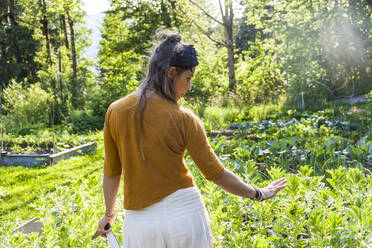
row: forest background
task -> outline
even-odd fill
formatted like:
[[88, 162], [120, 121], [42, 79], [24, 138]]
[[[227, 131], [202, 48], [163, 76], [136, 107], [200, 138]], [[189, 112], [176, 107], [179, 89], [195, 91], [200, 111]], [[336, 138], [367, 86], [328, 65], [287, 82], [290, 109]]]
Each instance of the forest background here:
[[256, 0], [234, 1], [180, 0], [139, 1], [119, 0], [110, 2], [110, 8], [106, 12], [101, 30], [102, 38], [97, 61], [86, 57], [83, 52], [91, 44], [90, 33], [84, 22], [85, 13], [79, 0], [0, 0], [0, 96], [1, 128], [15, 134], [24, 134], [33, 129], [41, 129], [61, 124], [72, 132], [84, 132], [102, 128], [106, 110], [110, 103], [132, 92], [141, 82], [145, 76], [147, 63], [154, 47], [158, 42], [155, 38], [156, 29], [161, 29], [182, 33], [184, 43], [192, 43], [196, 48], [200, 62], [192, 82], [193, 88], [184, 98], [182, 104], [190, 107], [202, 117], [208, 115], [223, 115], [212, 122], [233, 121], [237, 118], [249, 117], [252, 107], [263, 105], [277, 108], [322, 108], [330, 102], [346, 97], [368, 94], [372, 89], [372, 42], [371, 1], [339, 0], [304, 0], [276, 1]]
[[[212, 232], [217, 241], [216, 247], [369, 247], [372, 242], [372, 179], [372, 79], [371, 47], [372, 43], [371, 0], [245, 0], [239, 1], [217, 0], [112, 0], [103, 20], [98, 56], [94, 59], [87, 56], [86, 52], [94, 37], [85, 22], [86, 16], [81, 0], [0, 0], [0, 156], [9, 153], [58, 153], [93, 141], [97, 142], [97, 153], [67, 159], [51, 166], [45, 165], [33, 167], [18, 165], [0, 167], [0, 247], [108, 247], [105, 239], [90, 240], [103, 213], [102, 170], [104, 151], [102, 130], [106, 110], [110, 103], [134, 91], [145, 77], [147, 63], [156, 44], [155, 33], [158, 28], [181, 33], [185, 42], [195, 44], [200, 63], [192, 80], [193, 87], [180, 102], [200, 116], [205, 125], [211, 146], [226, 167], [252, 186], [263, 188], [271, 181], [286, 176], [288, 185], [275, 198], [264, 202], [248, 201], [227, 193], [203, 177], [186, 153], [185, 162], [203, 196], [211, 222]], [[15, 230], [32, 218], [38, 218], [43, 226], [39, 233], [26, 234]], [[124, 216], [122, 200], [117, 202], [117, 223], [122, 223]], [[121, 243], [122, 224], [114, 224], [113, 229]], [[338, 103], [346, 99], [365, 99], [355, 104]], [[122, 186], [118, 198], [123, 199]]]

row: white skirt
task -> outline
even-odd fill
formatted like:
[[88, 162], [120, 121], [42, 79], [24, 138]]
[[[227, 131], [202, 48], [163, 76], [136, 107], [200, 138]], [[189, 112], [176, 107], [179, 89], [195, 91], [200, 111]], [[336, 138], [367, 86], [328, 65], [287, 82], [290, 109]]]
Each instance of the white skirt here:
[[190, 188], [181, 189], [173, 193], [162, 200], [148, 207], [141, 210], [125, 210], [125, 215], [123, 233], [123, 244], [125, 248], [212, 248], [215, 240], [212, 235], [208, 215], [201, 195], [199, 191], [196, 187], [188, 187]]

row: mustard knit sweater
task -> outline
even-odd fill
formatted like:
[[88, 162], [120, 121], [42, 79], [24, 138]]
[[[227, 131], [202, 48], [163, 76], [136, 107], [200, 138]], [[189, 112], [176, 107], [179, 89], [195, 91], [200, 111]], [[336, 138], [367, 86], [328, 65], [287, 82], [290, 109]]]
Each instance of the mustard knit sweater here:
[[144, 208], [161, 200], [179, 189], [195, 186], [194, 181], [184, 161], [184, 154], [186, 149], [197, 166], [205, 177], [209, 180], [214, 180], [222, 174], [224, 167], [211, 148], [207, 138], [202, 124], [198, 117], [189, 110], [164, 99], [156, 98], [147, 99], [143, 117], [143, 135], [142, 144], [143, 157], [141, 153], [140, 124], [139, 111], [136, 111], [138, 96], [134, 95], [129, 95], [112, 103], [108, 109], [106, 115], [104, 129], [104, 145], [105, 149], [104, 168], [104, 176], [117, 176], [123, 174], [124, 178], [124, 208], [130, 210], [138, 210]]

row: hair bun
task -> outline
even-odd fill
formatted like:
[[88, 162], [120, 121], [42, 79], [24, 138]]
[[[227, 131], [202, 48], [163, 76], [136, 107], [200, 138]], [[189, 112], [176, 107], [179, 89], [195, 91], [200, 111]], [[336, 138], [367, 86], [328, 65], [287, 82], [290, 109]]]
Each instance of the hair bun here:
[[182, 36], [181, 35], [177, 33], [172, 33], [174, 34], [168, 34], [166, 40], [168, 40], [170, 42], [180, 42], [182, 40]]
[[175, 32], [169, 33], [168, 33], [164, 30], [160, 28], [156, 30], [156, 32], [155, 36], [158, 41], [162, 41], [164, 40], [170, 42], [180, 42], [182, 40], [182, 36], [178, 33], [173, 33]]

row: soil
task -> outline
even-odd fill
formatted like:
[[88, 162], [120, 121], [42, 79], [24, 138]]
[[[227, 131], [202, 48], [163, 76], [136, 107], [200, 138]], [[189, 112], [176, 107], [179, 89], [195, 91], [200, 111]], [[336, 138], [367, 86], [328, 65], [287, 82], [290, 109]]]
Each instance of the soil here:
[[210, 135], [213, 138], [220, 136], [225, 136], [230, 137], [234, 136], [234, 131], [232, 130], [219, 130], [221, 131], [216, 131], [210, 132], [209, 136]]

